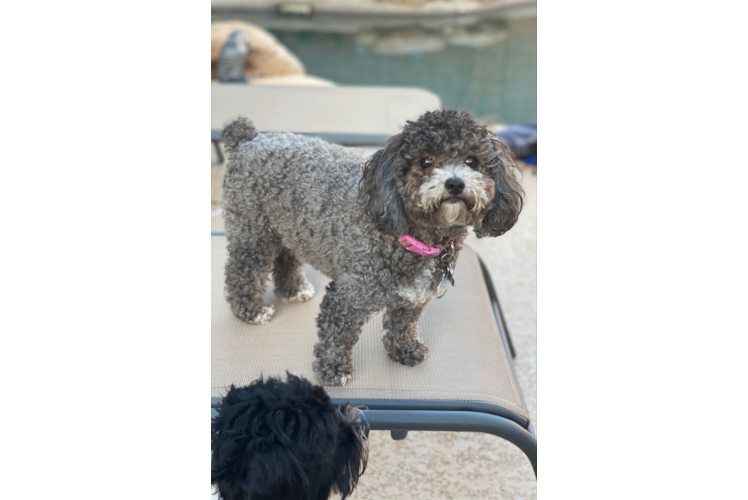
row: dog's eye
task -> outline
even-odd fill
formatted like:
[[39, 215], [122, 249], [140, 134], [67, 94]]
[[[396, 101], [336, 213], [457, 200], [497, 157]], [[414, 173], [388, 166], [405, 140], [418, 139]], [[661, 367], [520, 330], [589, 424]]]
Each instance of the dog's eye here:
[[465, 163], [469, 166], [473, 167], [477, 165], [477, 161], [472, 157], [468, 157], [465, 161]]
[[427, 158], [423, 158], [420, 163], [423, 168], [428, 168], [432, 166], [433, 166], [433, 160]]

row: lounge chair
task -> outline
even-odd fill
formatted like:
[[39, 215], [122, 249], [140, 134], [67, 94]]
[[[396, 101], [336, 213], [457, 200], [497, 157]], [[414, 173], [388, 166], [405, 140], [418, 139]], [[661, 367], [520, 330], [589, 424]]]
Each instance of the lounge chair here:
[[[394, 439], [404, 439], [409, 431], [466, 431], [490, 433], [512, 442], [526, 454], [537, 474], [536, 442], [518, 383], [513, 372], [511, 343], [488, 271], [474, 251], [466, 247], [460, 256], [457, 268], [458, 284], [443, 299], [430, 302], [421, 320], [421, 337], [430, 348], [428, 359], [416, 367], [405, 367], [388, 359], [383, 348], [381, 315], [375, 315], [365, 324], [359, 341], [354, 349], [354, 377], [345, 387], [326, 388], [335, 403], [348, 402], [365, 407], [365, 415], [373, 430], [390, 430]], [[233, 316], [223, 296], [224, 264], [226, 257], [226, 238], [221, 232], [212, 234], [212, 300], [211, 405], [217, 407], [231, 384], [244, 385], [262, 376], [283, 376], [286, 371], [315, 380], [312, 369], [313, 347], [317, 339], [315, 321], [328, 279], [307, 265], [303, 271], [317, 291], [316, 297], [306, 303], [290, 304], [275, 298], [270, 281], [265, 301], [275, 304], [276, 313], [270, 324], [262, 326], [245, 324]]]

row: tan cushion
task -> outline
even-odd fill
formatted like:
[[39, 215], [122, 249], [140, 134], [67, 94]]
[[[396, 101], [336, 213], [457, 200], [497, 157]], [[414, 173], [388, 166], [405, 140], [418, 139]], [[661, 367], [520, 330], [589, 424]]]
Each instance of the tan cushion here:
[[[459, 258], [455, 276], [456, 286], [441, 299], [430, 302], [420, 322], [422, 339], [429, 347], [429, 357], [417, 367], [406, 367], [387, 358], [382, 342], [382, 327], [381, 314], [373, 316], [364, 326], [359, 340], [354, 349], [354, 377], [345, 387], [326, 388], [331, 397], [348, 400], [367, 399], [444, 401], [467, 401], [496, 405], [526, 419], [527, 415], [514, 379], [496, 322], [477, 256], [471, 249], [465, 248]], [[317, 339], [315, 321], [328, 279], [309, 266], [304, 266], [304, 273], [318, 293], [307, 303], [287, 303], [274, 297], [272, 280], [267, 288], [266, 301], [275, 305], [276, 313], [269, 325], [249, 325], [234, 317], [223, 295], [224, 268], [226, 239], [222, 236], [212, 236], [212, 397], [223, 397], [231, 384], [244, 385], [262, 376], [282, 376], [287, 371], [319, 383], [312, 370], [313, 347]]]
[[241, 116], [251, 119], [259, 131], [375, 135], [391, 136], [400, 133], [408, 120], [416, 120], [425, 112], [441, 109], [442, 105], [438, 96], [427, 90], [418, 88], [394, 87], [341, 86], [335, 87], [250, 84], [223, 84], [212, 82], [211, 87], [211, 129], [222, 130], [227, 124]]

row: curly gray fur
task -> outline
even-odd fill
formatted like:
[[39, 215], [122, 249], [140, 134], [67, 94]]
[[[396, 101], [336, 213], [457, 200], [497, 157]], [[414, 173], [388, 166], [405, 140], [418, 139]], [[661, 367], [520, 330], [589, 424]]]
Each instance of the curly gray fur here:
[[[411, 123], [365, 164], [360, 156], [348, 149], [316, 139], [290, 134], [270, 133], [259, 136], [249, 120], [240, 119], [228, 126], [222, 135], [230, 155], [224, 182], [223, 210], [228, 244], [225, 295], [235, 315], [246, 322], [260, 324], [270, 321], [274, 311], [262, 301], [269, 275], [273, 271], [278, 296], [292, 300], [308, 300], [313, 292], [300, 272], [301, 263], [308, 263], [331, 278], [317, 320], [319, 340], [314, 349], [316, 373], [326, 385], [344, 385], [353, 374], [352, 351], [364, 323], [372, 313], [384, 310], [384, 344], [389, 358], [406, 365], [416, 365], [425, 359], [429, 350], [418, 338], [418, 320], [442, 276], [436, 257], [424, 257], [405, 250], [396, 239], [406, 233], [433, 247], [453, 242], [456, 261], [469, 227], [478, 224], [481, 236], [496, 236], [508, 230], [517, 221], [523, 196], [518, 173], [505, 147], [486, 129], [465, 113], [441, 111], [427, 113]], [[444, 179], [459, 177], [465, 187], [460, 194], [447, 193]]]
[[241, 143], [250, 141], [256, 137], [258, 133], [252, 122], [246, 118], [239, 118], [225, 127], [221, 135], [221, 141], [223, 142], [227, 152], [231, 152]]

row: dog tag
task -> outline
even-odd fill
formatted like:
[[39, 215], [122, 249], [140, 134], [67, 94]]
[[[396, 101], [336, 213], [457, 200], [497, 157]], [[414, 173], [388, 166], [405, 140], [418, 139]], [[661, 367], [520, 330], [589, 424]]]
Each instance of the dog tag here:
[[443, 277], [437, 288], [437, 300], [443, 297], [451, 286], [454, 287], [454, 279], [452, 266], [448, 263], [444, 263], [442, 267]]
[[455, 286], [454, 275], [453, 269], [450, 263], [445, 263], [447, 279], [451, 282], [451, 286]]

